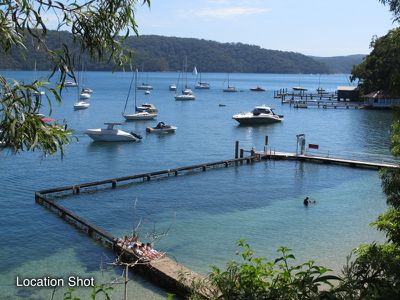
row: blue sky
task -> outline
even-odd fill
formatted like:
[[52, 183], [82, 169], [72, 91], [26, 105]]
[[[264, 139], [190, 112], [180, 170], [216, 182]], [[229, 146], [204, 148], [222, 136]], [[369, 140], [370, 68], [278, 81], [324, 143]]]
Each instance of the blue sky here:
[[300, 52], [307, 55], [326, 56], [357, 54], [365, 54], [370, 52], [369, 45], [373, 35], [382, 36], [390, 29], [395, 27], [387, 7], [380, 4], [378, 0], [167, 0], [152, 0], [150, 9], [146, 6], [137, 8], [136, 15], [140, 34], [153, 34], [169, 36], [202, 38], [222, 42], [239, 42], [257, 45], [269, 49]]

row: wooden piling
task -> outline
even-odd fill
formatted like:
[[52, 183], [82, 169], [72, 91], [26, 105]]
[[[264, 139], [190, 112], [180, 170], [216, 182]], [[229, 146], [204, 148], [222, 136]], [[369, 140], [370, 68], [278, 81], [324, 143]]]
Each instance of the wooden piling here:
[[[243, 159], [244, 155], [244, 150], [242, 149], [240, 149], [240, 158]], [[240, 164], [243, 164], [243, 160], [242, 161], [241, 159]]]

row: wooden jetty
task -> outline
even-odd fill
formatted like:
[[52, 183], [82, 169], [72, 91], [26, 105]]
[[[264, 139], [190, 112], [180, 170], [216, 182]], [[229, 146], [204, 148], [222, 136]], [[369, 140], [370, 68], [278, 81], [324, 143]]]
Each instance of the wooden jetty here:
[[365, 107], [363, 102], [353, 101], [338, 101], [338, 92], [326, 92], [308, 93], [306, 89], [298, 91], [294, 90], [289, 93], [287, 89], [274, 90], [274, 99], [280, 99], [282, 104], [288, 104], [296, 108], [320, 108], [327, 109], [331, 108], [336, 109], [342, 108], [347, 109], [353, 108], [356, 109], [360, 109]]
[[[97, 186], [116, 188], [118, 183], [123, 182], [128, 182], [132, 183], [149, 181], [153, 179], [167, 178], [171, 176], [175, 176], [188, 174], [192, 172], [203, 172], [211, 169], [234, 166], [245, 163], [251, 163], [260, 159], [260, 156], [252, 152], [252, 156], [244, 157], [245, 150], [237, 148], [240, 143], [236, 142], [235, 159], [226, 160], [195, 165], [128, 176], [105, 180], [55, 188], [35, 192], [35, 199], [36, 203], [59, 215], [63, 219], [88, 234], [88, 236], [110, 248], [128, 263], [134, 262], [140, 260], [132, 251], [120, 245], [117, 238], [103, 229], [82, 218], [70, 210], [61, 205], [54, 199], [48, 196], [64, 193], [80, 194], [84, 189]], [[144, 263], [139, 263], [135, 265], [134, 269], [145, 276], [155, 284], [171, 292], [183, 297], [188, 297], [197, 283], [204, 282], [205, 278], [178, 263], [170, 258], [166, 256], [165, 257]], [[196, 292], [206, 298], [210, 298], [208, 290], [203, 288], [196, 287]]]
[[289, 104], [289, 106], [293, 106], [295, 108], [312, 108], [333, 109], [361, 109], [365, 108], [364, 104], [360, 102], [348, 102], [330, 101], [308, 100], [283, 100], [285, 101], [281, 103], [283, 104]]
[[[62, 218], [86, 233], [91, 237], [106, 246], [113, 249], [126, 263], [136, 263], [135, 270], [144, 275], [154, 283], [170, 292], [173, 292], [183, 297], [188, 297], [196, 283], [201, 282], [205, 280], [202, 276], [179, 264], [166, 256], [155, 260], [145, 261], [135, 255], [133, 251], [122, 246], [118, 243], [118, 239], [109, 233], [86, 220], [78, 216], [71, 211], [62, 206], [55, 201], [47, 199], [39, 192], [35, 192], [35, 202], [41, 205], [56, 213]], [[206, 290], [196, 290], [207, 299], [208, 295]]]
[[294, 90], [289, 92], [287, 88], [283, 89], [277, 90], [274, 91], [274, 98], [277, 99], [281, 99], [282, 101], [286, 99], [289, 100], [320, 100], [337, 101], [337, 92], [325, 92], [309, 93], [306, 89], [304, 90], [296, 91]]
[[[66, 193], [78, 194], [91, 187], [117, 188], [118, 183], [136, 183], [188, 174], [195, 172], [204, 172], [211, 169], [222, 168], [241, 165], [245, 163], [249, 164], [258, 161], [272, 159], [280, 159], [329, 164], [335, 164], [353, 167], [377, 169], [382, 168], [400, 168], [396, 164], [362, 161], [312, 155], [270, 151], [257, 152], [253, 149], [249, 151], [243, 149], [239, 149], [239, 142], [235, 142], [235, 158], [226, 160], [152, 172], [86, 183], [55, 188], [39, 191], [35, 193], [35, 202], [39, 204], [60, 216], [60, 217], [88, 234], [88, 236], [102, 243], [113, 250], [128, 263], [138, 261], [139, 258], [130, 250], [118, 243], [118, 239], [103, 229], [82, 218], [58, 203], [57, 202], [57, 197], [50, 197]], [[182, 297], [187, 297], [192, 291], [195, 282], [204, 282], [205, 278], [165, 256], [166, 257], [145, 263], [140, 263], [135, 266], [135, 270], [143, 274], [153, 282], [159, 286]], [[209, 298], [208, 290], [197, 290], [197, 292], [207, 298]], [[265, 145], [268, 145], [268, 135], [265, 138]], [[248, 151], [251, 156], [244, 156]]]
[[396, 169], [400, 168], [399, 164], [380, 162], [376, 162], [357, 160], [344, 159], [342, 158], [328, 157], [316, 155], [305, 154], [299, 155], [295, 153], [268, 151], [270, 152], [257, 152], [258, 155], [263, 159], [291, 160], [306, 162], [310, 162], [328, 164], [332, 164], [352, 167], [355, 168], [366, 168], [373, 169], [377, 170], [383, 168], [389, 168]]

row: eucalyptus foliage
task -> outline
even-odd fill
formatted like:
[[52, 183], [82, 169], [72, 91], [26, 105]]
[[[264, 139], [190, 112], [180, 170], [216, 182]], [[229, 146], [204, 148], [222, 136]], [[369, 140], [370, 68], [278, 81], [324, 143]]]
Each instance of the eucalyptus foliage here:
[[[71, 131], [67, 129], [65, 124], [48, 124], [42, 121], [38, 115], [43, 107], [42, 98], [38, 93], [40, 88], [46, 91], [45, 99], [49, 104], [50, 108], [48, 113], [51, 114], [52, 103], [61, 103], [61, 93], [64, 82], [67, 78], [75, 80], [74, 67], [79, 64], [80, 58], [84, 53], [94, 60], [112, 62], [116, 69], [123, 68], [129, 64], [132, 58], [132, 53], [123, 47], [124, 40], [132, 33], [137, 34], [137, 25], [135, 21], [135, 8], [137, 4], [150, 5], [150, 0], [123, 0], [59, 1], [46, 0], [30, 1], [26, 0], [14, 1], [0, 1], [0, 51], [7, 55], [13, 49], [18, 49], [25, 59], [29, 59], [29, 53], [25, 52], [28, 44], [33, 45], [38, 51], [45, 52], [52, 62], [53, 70], [50, 77], [58, 74], [60, 84], [56, 87], [50, 87], [49, 83], [44, 81], [36, 81], [29, 83], [14, 81], [0, 75], [0, 142], [4, 143], [16, 152], [23, 151], [41, 150], [45, 155], [59, 152], [63, 155], [63, 147], [71, 141]], [[57, 31], [69, 30], [72, 34], [75, 51], [71, 51], [67, 45], [63, 44], [61, 48], [51, 50], [46, 40], [49, 24], [47, 20], [49, 16], [57, 20]]]
[[390, 96], [396, 97], [400, 97], [400, 28], [397, 28], [390, 31], [383, 37], [373, 39], [371, 45], [372, 51], [364, 60], [361, 64], [355, 66], [352, 71], [351, 81], [358, 79], [361, 81], [361, 89], [364, 94], [381, 90]]
[[394, 21], [400, 21], [400, 0], [378, 0], [385, 5], [389, 6], [390, 11], [393, 13], [393, 17]]

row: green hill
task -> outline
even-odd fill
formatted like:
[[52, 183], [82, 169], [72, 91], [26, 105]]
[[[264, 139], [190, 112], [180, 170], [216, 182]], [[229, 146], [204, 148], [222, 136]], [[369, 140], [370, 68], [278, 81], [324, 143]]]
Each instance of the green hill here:
[[325, 57], [317, 57], [311, 56], [313, 59], [326, 65], [332, 73], [341, 73], [350, 74], [353, 66], [361, 63], [363, 59], [366, 55], [362, 54], [356, 54], [354, 55], [345, 56]]
[[[221, 43], [202, 39], [170, 37], [151, 35], [146, 35], [138, 37], [129, 37], [125, 45], [134, 50], [134, 64], [140, 69], [144, 66], [145, 71], [175, 71], [181, 69], [185, 56], [188, 60], [188, 70], [192, 70], [195, 65], [200, 72], [236, 72], [259, 73], [333, 73], [338, 71], [332, 65], [341, 65], [346, 72], [350, 67], [347, 59], [341, 59], [342, 63], [337, 62], [339, 58], [331, 58], [337, 60], [331, 64], [329, 58], [315, 58], [303, 55], [299, 53], [264, 49], [258, 46], [239, 43]], [[0, 55], [0, 69], [33, 70], [35, 59], [39, 70], [51, 70], [51, 63], [43, 53], [35, 51], [33, 47], [29, 47], [24, 55], [14, 49], [9, 56]], [[59, 49], [63, 43], [69, 45], [73, 50], [71, 33], [49, 31], [47, 41], [50, 49]], [[91, 62], [86, 57], [85, 65], [88, 70], [112, 70], [113, 66], [106, 63]], [[23, 60], [25, 55], [27, 59]]]

